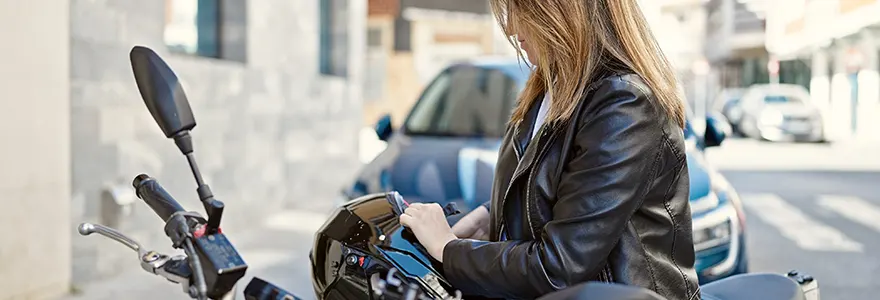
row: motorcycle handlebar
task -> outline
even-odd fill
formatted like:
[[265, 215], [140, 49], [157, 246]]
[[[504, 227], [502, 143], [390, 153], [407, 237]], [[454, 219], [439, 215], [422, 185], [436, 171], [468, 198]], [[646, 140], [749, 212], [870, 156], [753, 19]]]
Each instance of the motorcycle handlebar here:
[[163, 221], [167, 222], [171, 215], [177, 212], [184, 212], [183, 208], [156, 180], [145, 174], [140, 174], [134, 179], [132, 184], [136, 192], [137, 197], [143, 200]]

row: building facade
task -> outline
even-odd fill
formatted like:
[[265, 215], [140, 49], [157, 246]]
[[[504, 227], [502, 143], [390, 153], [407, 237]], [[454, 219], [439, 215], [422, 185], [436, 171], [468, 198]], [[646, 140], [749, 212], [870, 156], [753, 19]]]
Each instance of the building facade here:
[[4, 61], [0, 73], [0, 139], [0, 191], [4, 195], [0, 200], [0, 227], [4, 228], [0, 236], [0, 299], [45, 299], [64, 294], [70, 289], [71, 271], [71, 234], [75, 231], [71, 224], [70, 163], [70, 69], [69, 16], [68, 1], [36, 0], [32, 1], [0, 1], [0, 21], [6, 29], [0, 31], [0, 38], [5, 46], [0, 48], [0, 55]]
[[771, 59], [764, 46], [765, 36], [765, 6], [768, 1], [710, 0], [705, 3], [707, 12], [705, 55], [712, 67], [710, 75], [714, 84], [713, 89], [714, 93], [723, 88], [735, 88], [746, 87], [753, 84], [770, 83], [770, 74], [767, 67]]
[[[110, 1], [67, 0], [63, 1], [39, 1], [0, 3], [0, 11], [7, 28], [21, 28], [20, 33], [3, 31], [4, 39], [18, 46], [0, 50], [4, 57], [13, 57], [11, 68], [4, 66], [2, 87], [15, 97], [4, 97], [4, 122], [16, 122], [0, 129], [8, 139], [22, 137], [20, 144], [41, 149], [4, 149], [3, 157], [15, 157], [0, 173], [4, 178], [20, 178], [4, 188], [16, 191], [13, 209], [20, 218], [0, 218], [6, 227], [39, 228], [40, 234], [33, 230], [0, 237], [0, 283], [0, 298], [38, 299], [47, 294], [67, 293], [70, 287], [120, 272], [138, 269], [129, 250], [99, 238], [72, 236], [79, 222], [96, 222], [116, 227], [150, 247], [166, 250], [169, 244], [158, 217], [129, 191], [131, 179], [142, 172], [153, 176], [188, 209], [201, 211], [188, 165], [171, 141], [165, 139], [145, 108], [133, 80], [128, 54], [135, 44], [152, 48], [164, 58], [180, 77], [198, 123], [193, 133], [199, 167], [218, 200], [226, 202], [224, 228], [243, 228], [265, 213], [283, 208], [323, 209], [331, 205], [343, 183], [357, 169], [357, 134], [361, 125], [367, 0], [267, 1], [222, 0]], [[16, 125], [34, 128], [25, 137]]]
[[706, 92], [707, 83], [705, 61], [703, 51], [706, 35], [705, 31], [706, 13], [703, 0], [663, 0], [654, 2], [654, 20], [652, 28], [657, 39], [667, 58], [675, 69], [685, 97], [691, 109], [699, 112], [697, 116], [703, 115], [704, 100], [707, 96]]
[[768, 14], [766, 47], [773, 55], [784, 59], [805, 61], [810, 67], [809, 85], [813, 101], [822, 109], [826, 122], [826, 132], [832, 140], [880, 140], [880, 135], [876, 130], [880, 124], [880, 58], [880, 0], [785, 0], [775, 2]]

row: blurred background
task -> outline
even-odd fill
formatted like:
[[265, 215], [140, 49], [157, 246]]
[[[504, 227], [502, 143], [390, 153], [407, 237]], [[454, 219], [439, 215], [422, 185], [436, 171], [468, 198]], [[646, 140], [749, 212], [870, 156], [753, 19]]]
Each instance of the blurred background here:
[[[133, 236], [148, 248], [170, 251], [159, 218], [135, 197], [129, 182], [143, 172], [157, 178], [187, 209], [200, 209], [186, 161], [163, 136], [144, 107], [133, 80], [128, 53], [137, 44], [156, 50], [180, 76], [198, 124], [193, 134], [202, 172], [215, 195], [227, 205], [224, 229], [249, 264], [249, 274], [264, 277], [308, 299], [313, 299], [308, 256], [314, 232], [337, 203], [360, 195], [395, 188], [408, 197], [473, 204], [487, 199], [479, 190], [487, 175], [462, 175], [463, 165], [492, 165], [495, 137], [490, 131], [464, 133], [431, 123], [431, 103], [490, 101], [480, 109], [495, 112], [492, 118], [502, 120], [524, 77], [509, 74], [495, 78], [491, 71], [516, 63], [512, 47], [498, 29], [486, 0], [0, 0], [0, 142], [0, 228], [0, 299], [185, 299], [177, 287], [140, 270], [134, 252], [104, 239], [78, 236], [74, 227], [81, 222], [103, 223]], [[711, 224], [699, 229], [700, 271], [706, 282], [735, 273], [805, 271], [818, 279], [825, 299], [875, 299], [880, 287], [880, 75], [880, 0], [641, 0], [642, 8], [665, 52], [675, 66], [690, 110], [689, 123], [696, 145], [688, 163], [707, 172], [707, 197], [692, 197], [692, 207], [706, 207], [706, 213], [729, 202], [736, 208], [723, 228]], [[482, 99], [465, 92], [436, 94], [433, 90], [465, 91], [475, 75], [449, 68], [461, 63], [486, 72], [499, 93], [483, 91]], [[434, 130], [427, 142], [414, 133], [419, 125]], [[416, 102], [424, 102], [426, 113], [409, 115]], [[404, 148], [406, 143], [429, 143], [421, 149]], [[453, 118], [443, 123], [471, 124]], [[439, 139], [466, 138], [466, 142]]]

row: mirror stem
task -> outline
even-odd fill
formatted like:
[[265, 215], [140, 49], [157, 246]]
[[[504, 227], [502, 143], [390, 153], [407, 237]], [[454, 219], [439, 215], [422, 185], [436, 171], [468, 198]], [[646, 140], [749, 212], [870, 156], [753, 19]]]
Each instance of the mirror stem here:
[[192, 138], [188, 130], [184, 130], [174, 135], [173, 139], [175, 143], [181, 152], [183, 154], [187, 156], [191, 155], [194, 150], [193, 145]]
[[197, 191], [199, 198], [202, 202], [208, 216], [207, 233], [212, 234], [219, 228], [224, 206], [222, 202], [214, 199], [213, 194], [209, 186], [205, 184], [199, 169], [193, 153], [194, 149], [191, 136], [188, 131], [182, 131], [173, 137], [175, 142], [182, 154], [186, 156], [189, 165], [197, 184]]
[[[192, 153], [187, 153], [189, 154], [185, 154], [191, 170], [195, 178], [197, 185], [197, 186], [202, 187], [201, 186], [205, 185], [199, 169], [194, 156]], [[199, 199], [203, 201], [206, 199], [201, 199]], [[201, 194], [200, 197], [201, 198]]]

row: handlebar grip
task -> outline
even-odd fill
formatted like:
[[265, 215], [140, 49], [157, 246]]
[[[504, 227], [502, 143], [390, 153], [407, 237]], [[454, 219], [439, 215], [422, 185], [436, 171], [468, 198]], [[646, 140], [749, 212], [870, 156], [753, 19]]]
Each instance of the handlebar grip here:
[[134, 179], [132, 184], [136, 192], [137, 197], [143, 200], [162, 220], [167, 222], [171, 215], [175, 213], [184, 211], [183, 207], [154, 179], [145, 174], [140, 174]]

